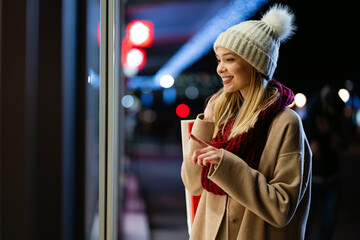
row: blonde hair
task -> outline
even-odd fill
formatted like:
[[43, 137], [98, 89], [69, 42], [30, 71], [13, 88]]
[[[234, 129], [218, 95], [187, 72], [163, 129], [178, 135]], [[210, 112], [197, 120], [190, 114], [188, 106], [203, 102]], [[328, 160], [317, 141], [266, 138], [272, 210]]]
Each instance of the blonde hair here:
[[278, 99], [278, 91], [276, 87], [271, 87], [265, 83], [267, 82], [257, 70], [253, 67], [249, 87], [246, 98], [244, 99], [239, 90], [231, 93], [227, 93], [221, 89], [216, 93], [219, 96], [211, 103], [215, 114], [215, 128], [213, 136], [215, 138], [222, 125], [222, 132], [224, 133], [225, 126], [232, 118], [234, 121], [228, 140], [232, 139], [238, 135], [246, 132], [254, 126], [261, 111], [265, 109]]

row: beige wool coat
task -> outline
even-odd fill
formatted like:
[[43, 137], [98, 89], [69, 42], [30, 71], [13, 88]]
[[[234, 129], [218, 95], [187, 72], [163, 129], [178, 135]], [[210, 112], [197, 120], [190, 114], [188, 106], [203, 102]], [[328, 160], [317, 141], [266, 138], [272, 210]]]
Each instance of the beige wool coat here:
[[[278, 240], [304, 240], [305, 229], [310, 205], [311, 159], [311, 151], [302, 126], [301, 120], [293, 110], [286, 108], [276, 115], [269, 128], [267, 141], [262, 154], [258, 170], [252, 169], [239, 157], [225, 150], [217, 167], [211, 166], [208, 177], [229, 195], [215, 195], [203, 189], [200, 181], [201, 167], [193, 164], [190, 160], [193, 151], [200, 147], [190, 139], [185, 149], [181, 172], [183, 182], [188, 191], [193, 195], [201, 195], [190, 237], [191, 240]], [[203, 114], [199, 114], [192, 129], [192, 134], [208, 143], [211, 141], [214, 129], [214, 122], [203, 120]]]

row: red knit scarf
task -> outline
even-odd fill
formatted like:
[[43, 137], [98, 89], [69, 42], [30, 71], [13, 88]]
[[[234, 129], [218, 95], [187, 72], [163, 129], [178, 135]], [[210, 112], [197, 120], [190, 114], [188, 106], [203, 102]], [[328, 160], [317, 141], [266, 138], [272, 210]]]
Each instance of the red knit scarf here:
[[[290, 105], [294, 100], [294, 95], [291, 90], [275, 80], [272, 80], [267, 83], [278, 88], [279, 97], [275, 102], [260, 113], [258, 119], [253, 128], [244, 133], [239, 135], [236, 137], [229, 140], [227, 139], [231, 131], [234, 119], [227, 123], [224, 130], [224, 135], [221, 130], [220, 129], [217, 135], [209, 144], [219, 149], [221, 148], [231, 152], [243, 159], [252, 169], [258, 169], [260, 160], [267, 138], [267, 132], [272, 121], [276, 114], [286, 106]], [[219, 195], [224, 195], [228, 194], [207, 177], [209, 172], [210, 166], [206, 166], [202, 168], [201, 177], [201, 181], [203, 188], [212, 193]]]

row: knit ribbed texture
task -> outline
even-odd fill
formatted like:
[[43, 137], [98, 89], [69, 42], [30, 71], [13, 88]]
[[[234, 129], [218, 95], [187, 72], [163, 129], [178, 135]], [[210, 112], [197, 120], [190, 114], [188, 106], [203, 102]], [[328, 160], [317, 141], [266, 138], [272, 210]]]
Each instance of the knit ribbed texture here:
[[[267, 138], [267, 133], [270, 125], [273, 119], [280, 110], [289, 105], [294, 101], [294, 95], [292, 91], [275, 80], [270, 80], [269, 84], [278, 88], [279, 98], [272, 104], [260, 113], [257, 121], [254, 127], [249, 130], [249, 131], [229, 140], [227, 139], [230, 134], [234, 120], [230, 121], [226, 124], [224, 133], [222, 133], [222, 126], [217, 135], [209, 144], [219, 149], [221, 148], [231, 152], [243, 159], [252, 169], [258, 169], [260, 160]], [[216, 195], [226, 195], [225, 191], [212, 181], [208, 177], [210, 166], [202, 167], [201, 178], [201, 183], [204, 189]]]
[[290, 38], [293, 34], [296, 28], [294, 24], [294, 15], [288, 7], [286, 6], [276, 4], [267, 11], [260, 20], [251, 20], [243, 22], [232, 27], [220, 34], [214, 44], [214, 50], [221, 46], [226, 48], [234, 52], [240, 56], [254, 67], [268, 79], [272, 79], [277, 63], [279, 51], [280, 43]]
[[271, 79], [276, 68], [277, 64], [280, 42], [277, 38], [276, 34], [272, 29], [272, 28], [262, 21], [246, 21], [232, 27], [220, 34], [214, 44], [214, 49], [220, 46], [228, 49], [234, 52], [240, 56], [268, 78]]

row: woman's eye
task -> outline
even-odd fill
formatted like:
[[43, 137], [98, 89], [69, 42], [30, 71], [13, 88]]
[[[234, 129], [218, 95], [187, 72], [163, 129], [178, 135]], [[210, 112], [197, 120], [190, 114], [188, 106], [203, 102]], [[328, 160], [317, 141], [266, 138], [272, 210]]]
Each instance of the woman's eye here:
[[233, 58], [229, 58], [225, 60], [229, 62], [231, 62], [235, 60]]
[[219, 63], [222, 61], [220, 59], [216, 59], [216, 62]]

